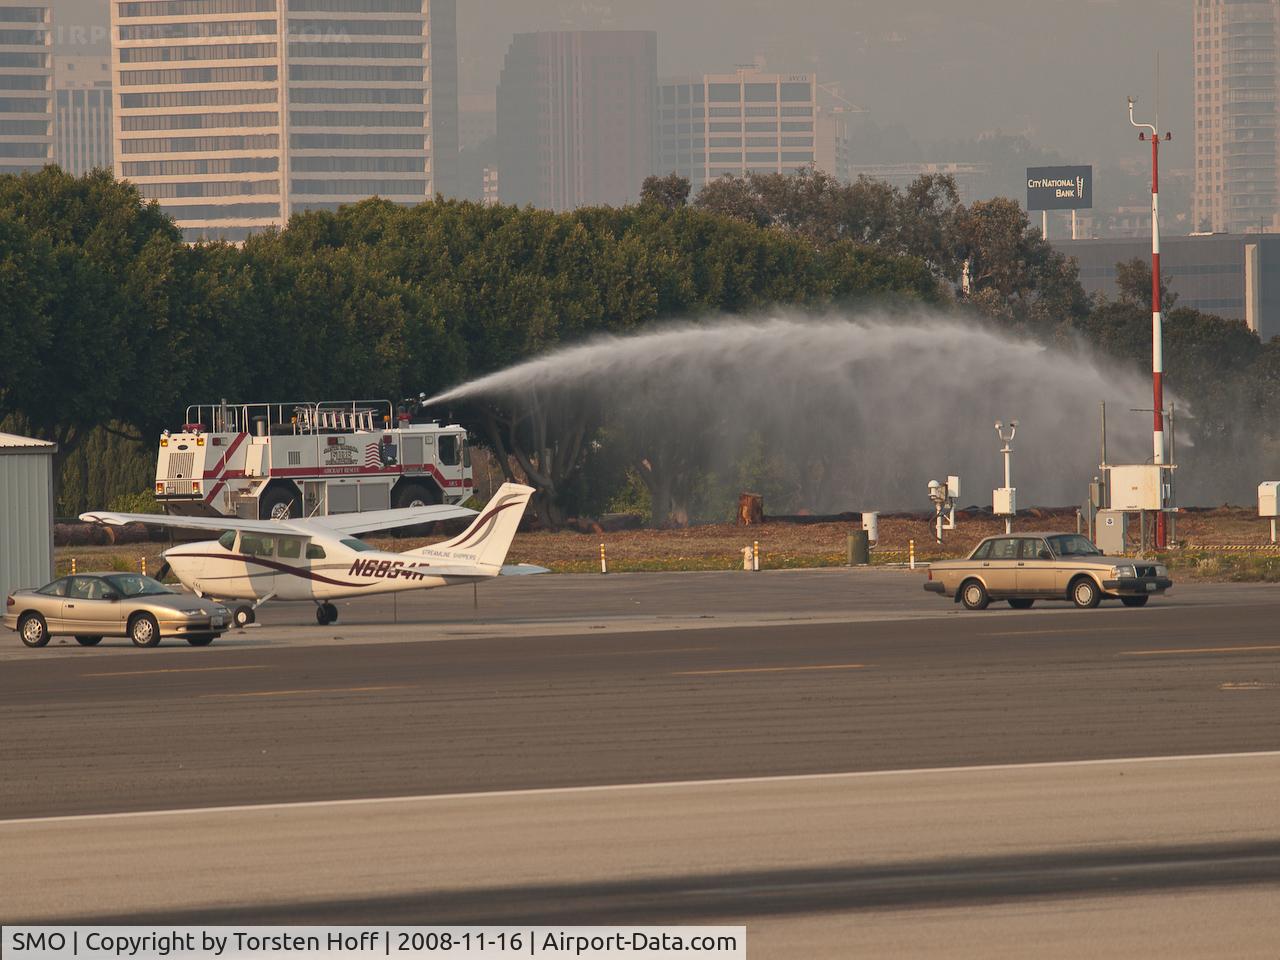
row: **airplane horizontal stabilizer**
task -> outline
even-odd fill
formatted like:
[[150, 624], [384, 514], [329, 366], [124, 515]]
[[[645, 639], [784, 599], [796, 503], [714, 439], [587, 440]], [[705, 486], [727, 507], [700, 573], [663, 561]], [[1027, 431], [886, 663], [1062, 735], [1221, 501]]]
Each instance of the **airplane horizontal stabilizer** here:
[[529, 564], [509, 564], [501, 567], [500, 576], [518, 576], [533, 575], [551, 573], [550, 569], [545, 567]]

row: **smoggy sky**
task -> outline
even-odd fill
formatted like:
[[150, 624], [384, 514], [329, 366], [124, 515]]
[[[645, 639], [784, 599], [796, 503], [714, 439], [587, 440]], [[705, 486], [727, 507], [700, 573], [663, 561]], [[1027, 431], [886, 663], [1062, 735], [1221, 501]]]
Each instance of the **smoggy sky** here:
[[[1165, 156], [1173, 167], [1191, 166], [1192, 27], [1192, 0], [697, 0], [458, 0], [462, 93], [492, 92], [512, 33], [556, 29], [645, 29], [658, 31], [659, 69], [663, 74], [721, 71], [763, 55], [769, 69], [817, 72], [821, 81], [837, 81], [848, 99], [869, 110], [879, 125], [901, 124], [918, 142], [971, 138], [985, 131], [1025, 134], [1072, 161], [1101, 164], [1137, 158], [1140, 148], [1126, 118], [1125, 95], [1139, 96], [1139, 110], [1149, 118], [1155, 110], [1155, 52], [1161, 54], [1161, 125], [1174, 131], [1175, 143]], [[63, 51], [96, 38], [99, 50], [105, 45], [106, 0], [53, 0]]]

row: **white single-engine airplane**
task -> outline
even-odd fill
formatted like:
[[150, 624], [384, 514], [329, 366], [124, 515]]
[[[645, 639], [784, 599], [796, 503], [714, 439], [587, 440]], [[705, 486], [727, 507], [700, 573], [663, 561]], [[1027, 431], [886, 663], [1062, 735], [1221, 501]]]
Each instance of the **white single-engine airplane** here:
[[456, 506], [425, 506], [301, 519], [247, 520], [229, 517], [198, 517], [102, 512], [82, 513], [81, 520], [117, 525], [135, 522], [179, 529], [225, 531], [219, 539], [178, 545], [163, 552], [163, 559], [182, 584], [199, 596], [225, 601], [252, 601], [234, 608], [234, 621], [239, 627], [254, 622], [256, 608], [270, 600], [316, 602], [316, 619], [322, 626], [335, 622], [339, 613], [331, 600], [364, 595], [456, 585], [499, 576], [546, 572], [544, 568], [527, 565], [504, 567], [504, 561], [534, 488], [508, 483], [503, 485], [464, 532], [449, 540], [402, 553], [382, 552], [357, 538], [355, 534], [476, 515], [476, 511]]

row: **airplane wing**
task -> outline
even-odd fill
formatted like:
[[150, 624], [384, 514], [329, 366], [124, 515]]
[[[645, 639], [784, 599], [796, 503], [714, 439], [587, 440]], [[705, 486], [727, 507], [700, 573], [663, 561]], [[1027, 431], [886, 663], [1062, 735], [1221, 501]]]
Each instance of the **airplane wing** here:
[[266, 534], [279, 534], [283, 528], [280, 522], [269, 520], [248, 520], [230, 517], [183, 516], [162, 514], [143, 514], [97, 511], [80, 514], [79, 520], [101, 523], [113, 526], [119, 526], [131, 523], [141, 523], [151, 526], [218, 533], [233, 530]]
[[453, 519], [474, 517], [477, 512], [466, 507], [443, 505], [425, 506], [331, 515], [300, 520], [281, 521], [296, 528], [317, 527], [328, 533], [337, 533], [353, 535]]
[[197, 531], [221, 532], [232, 530], [262, 534], [293, 533], [302, 536], [321, 534], [352, 535], [428, 523], [443, 520], [476, 516], [476, 511], [458, 506], [435, 505], [323, 516], [307, 519], [257, 520], [228, 517], [207, 517], [126, 513], [98, 511], [81, 514], [80, 520], [117, 526], [137, 522], [152, 526]]

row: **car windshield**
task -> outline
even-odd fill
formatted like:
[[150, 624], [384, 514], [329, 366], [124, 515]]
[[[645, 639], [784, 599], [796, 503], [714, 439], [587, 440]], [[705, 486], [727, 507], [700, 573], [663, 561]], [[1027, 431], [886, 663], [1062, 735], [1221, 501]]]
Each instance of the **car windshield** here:
[[1080, 556], [1097, 556], [1102, 554], [1087, 538], [1080, 535], [1058, 535], [1047, 538], [1054, 553], [1059, 557]]
[[103, 578], [122, 598], [153, 595], [170, 594], [175, 592], [153, 578], [137, 574], [115, 574]]

